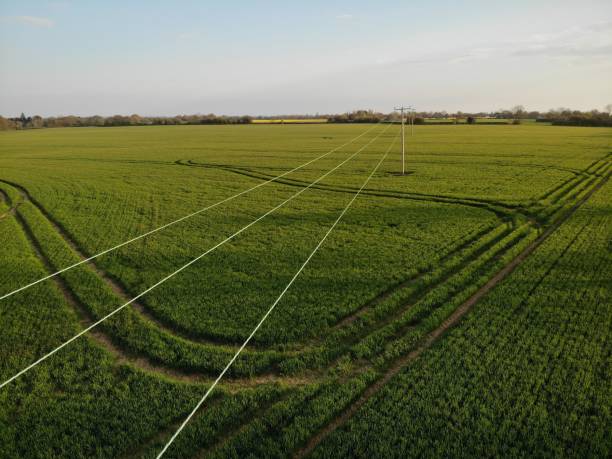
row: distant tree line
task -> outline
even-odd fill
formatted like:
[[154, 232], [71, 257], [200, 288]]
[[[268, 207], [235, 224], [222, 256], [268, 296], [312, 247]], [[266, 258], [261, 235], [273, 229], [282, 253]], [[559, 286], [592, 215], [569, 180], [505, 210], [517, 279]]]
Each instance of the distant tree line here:
[[169, 125], [227, 124], [250, 124], [253, 118], [249, 116], [220, 116], [212, 114], [200, 115], [179, 115], [172, 117], [146, 117], [135, 114], [129, 116], [117, 115], [106, 117], [94, 115], [86, 117], [72, 116], [47, 117], [33, 116], [27, 117], [22, 113], [20, 117], [12, 118], [0, 117], [0, 130], [15, 129], [31, 129], [53, 127], [103, 127], [126, 126]]
[[314, 114], [286, 114], [266, 115], [254, 116], [252, 120], [315, 120], [319, 120], [328, 119], [334, 115], [316, 113]]
[[[385, 114], [371, 110], [358, 110], [341, 114], [284, 115], [252, 117], [248, 116], [221, 116], [213, 114], [179, 115], [173, 117], [132, 115], [96, 116], [81, 117], [72, 115], [55, 117], [27, 116], [22, 113], [20, 117], [10, 118], [0, 117], [0, 130], [21, 129], [32, 129], [52, 127], [100, 127], [123, 126], [230, 124], [250, 124], [255, 119], [326, 119], [330, 123], [362, 123], [397, 122], [401, 119], [399, 113], [395, 112]], [[460, 111], [453, 113], [442, 111], [422, 111], [412, 114], [415, 124], [424, 124], [447, 123], [487, 124], [501, 119], [518, 125], [525, 119], [534, 119], [539, 122], [548, 122], [554, 125], [579, 126], [612, 126], [612, 104], [608, 104], [604, 110], [578, 111], [565, 108], [552, 109], [547, 112], [527, 111], [521, 104], [509, 109], [502, 109], [492, 112], [465, 113]]]
[[554, 125], [575, 126], [612, 127], [612, 104], [608, 104], [604, 111], [593, 110], [585, 112], [578, 111], [565, 108], [560, 108], [555, 110], [551, 110], [542, 117], [537, 119], [539, 121], [550, 122]]
[[[603, 112], [595, 109], [588, 111], [581, 111], [564, 108], [552, 109], [547, 112], [533, 111], [528, 111], [521, 105], [517, 105], [509, 109], [502, 109], [492, 112], [484, 112], [466, 113], [459, 111], [455, 113], [451, 113], [444, 111], [429, 112], [425, 111], [415, 113], [415, 124], [421, 124], [426, 118], [428, 124], [436, 124], [436, 122], [448, 124], [449, 120], [455, 123], [477, 124], [498, 123], [494, 120], [508, 120], [508, 123], [521, 124], [523, 120], [530, 119], [555, 125], [578, 126], [605, 126], [612, 127], [612, 104], [607, 104]], [[399, 114], [391, 114], [388, 119], [394, 121], [399, 120]]]

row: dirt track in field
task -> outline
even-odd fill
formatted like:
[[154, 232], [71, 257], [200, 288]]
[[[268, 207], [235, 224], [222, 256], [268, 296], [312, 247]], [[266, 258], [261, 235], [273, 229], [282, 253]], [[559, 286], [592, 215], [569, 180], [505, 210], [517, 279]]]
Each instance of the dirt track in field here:
[[356, 412], [396, 375], [425, 351], [443, 334], [459, 322], [462, 317], [492, 289], [510, 274], [554, 232], [566, 221], [594, 194], [609, 180], [608, 174], [568, 211], [556, 221], [507, 265], [503, 268], [452, 313], [441, 325], [426, 336], [418, 348], [398, 360], [385, 372], [383, 376], [365, 390], [360, 397], [343, 412], [309, 440], [306, 445], [295, 453], [294, 458], [306, 457], [330, 434], [346, 423]]

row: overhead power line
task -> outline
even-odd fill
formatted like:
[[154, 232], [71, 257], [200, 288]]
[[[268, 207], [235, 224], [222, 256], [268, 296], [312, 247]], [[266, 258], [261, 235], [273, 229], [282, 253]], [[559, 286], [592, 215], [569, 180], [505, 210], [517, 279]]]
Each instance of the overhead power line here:
[[312, 187], [353, 158], [381, 136], [390, 127], [388, 126], [377, 135], [351, 155], [311, 183], [294, 194], [281, 203], [269, 210], [259, 217], [224, 239], [170, 274], [166, 276], [145, 290], [84, 329], [69, 339], [0, 384], [0, 389], [7, 385], [50, 357], [63, 348], [119, 312], [143, 296], [195, 263], [202, 258], [231, 240], [252, 226], [288, 203]]
[[39, 279], [21, 287], [0, 296], [0, 300], [5, 299], [15, 294], [56, 276], [78, 266], [89, 262], [99, 257], [129, 244], [143, 238], [183, 221], [205, 212], [257, 189], [267, 184], [275, 181], [300, 169], [331, 154], [352, 143], [373, 129], [376, 126], [372, 126], [364, 132], [341, 145], [305, 163], [264, 182], [258, 184], [248, 189], [233, 195], [215, 203], [156, 228], [109, 248]]
[[252, 331], [222, 371], [203, 396], [159, 453], [157, 459], [161, 458], [191, 419], [203, 404], [210, 394], [244, 349], [295, 281], [337, 225], [362, 191], [369, 182], [387, 156], [395, 141], [395, 137], [391, 144], [370, 174], [363, 183], [360, 188], [353, 196], [349, 202], [301, 266]]

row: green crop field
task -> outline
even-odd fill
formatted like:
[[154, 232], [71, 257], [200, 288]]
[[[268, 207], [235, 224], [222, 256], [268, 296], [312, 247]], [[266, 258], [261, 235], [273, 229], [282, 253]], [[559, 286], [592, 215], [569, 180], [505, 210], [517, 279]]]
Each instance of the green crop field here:
[[[261, 123], [257, 125], [76, 128], [0, 132], [0, 297], [77, 262], [73, 268], [0, 300], [0, 384], [133, 298], [137, 299], [0, 389], [0, 457], [156, 457], [311, 254], [372, 172], [373, 176], [163, 457], [415, 457], [430, 456], [609, 457], [612, 453], [612, 365], [612, 189], [608, 181], [612, 167], [612, 129], [538, 125], [423, 125], [407, 138], [406, 175], [401, 175], [399, 128], [395, 125]], [[200, 210], [186, 219], [88, 261], [81, 261], [154, 229]], [[200, 259], [161, 283], [166, 277], [205, 253]]]

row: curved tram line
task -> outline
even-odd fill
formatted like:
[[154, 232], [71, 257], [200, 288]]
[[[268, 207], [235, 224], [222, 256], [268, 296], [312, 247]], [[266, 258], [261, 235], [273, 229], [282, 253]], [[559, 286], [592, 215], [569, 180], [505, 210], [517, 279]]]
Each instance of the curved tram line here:
[[[91, 325], [96, 319], [81, 301], [72, 293], [64, 278], [58, 277], [57, 284], [67, 297], [67, 301], [76, 309], [84, 325]], [[29, 200], [47, 220], [51, 226], [56, 230], [70, 248], [78, 254], [79, 250], [64, 230], [51, 220], [49, 215], [40, 204], [33, 201], [25, 189], [20, 188], [25, 201]], [[20, 215], [19, 221], [26, 232], [30, 241], [35, 247], [38, 256], [42, 259], [48, 270], [52, 270], [52, 263], [44, 253], [39, 241], [33, 233], [33, 229], [29, 227], [26, 219]], [[108, 336], [101, 332], [97, 332], [95, 336], [101, 344], [105, 345], [114, 355], [119, 355], [118, 349], [122, 341], [113, 336]], [[131, 362], [145, 369], [162, 369], [160, 365], [145, 356], [135, 359], [129, 355], [122, 355], [120, 360]], [[93, 265], [96, 274], [109, 284], [117, 295], [123, 300], [129, 296], [123, 289], [111, 280], [109, 276], [97, 266]], [[160, 371], [168, 376], [173, 376], [182, 380], [186, 379], [199, 380], [192, 372], [185, 372], [175, 368], [170, 370]], [[381, 301], [384, 297], [395, 291], [408, 286], [404, 283], [395, 288], [383, 293], [375, 302]], [[350, 316], [346, 317], [341, 321], [340, 326], [353, 321], [362, 311], [357, 311]], [[137, 311], [147, 310], [145, 306], [139, 304]], [[165, 328], [166, 332], [171, 333], [172, 329]], [[149, 318], [150, 314], [146, 314], [145, 319]], [[226, 350], [233, 350], [226, 346]]]
[[306, 191], [312, 186], [330, 174], [355, 157], [388, 130], [388, 126], [368, 142], [351, 155], [326, 172], [306, 187], [303, 188], [243, 227], [188, 262], [176, 270], [166, 276], [120, 306], [105, 315], [69, 339], [21, 370], [11, 377], [0, 384], [0, 388], [4, 387], [50, 357], [63, 348], [112, 317], [143, 296], [165, 282], [170, 279], [218, 248], [236, 237], [246, 230], [285, 205]]

